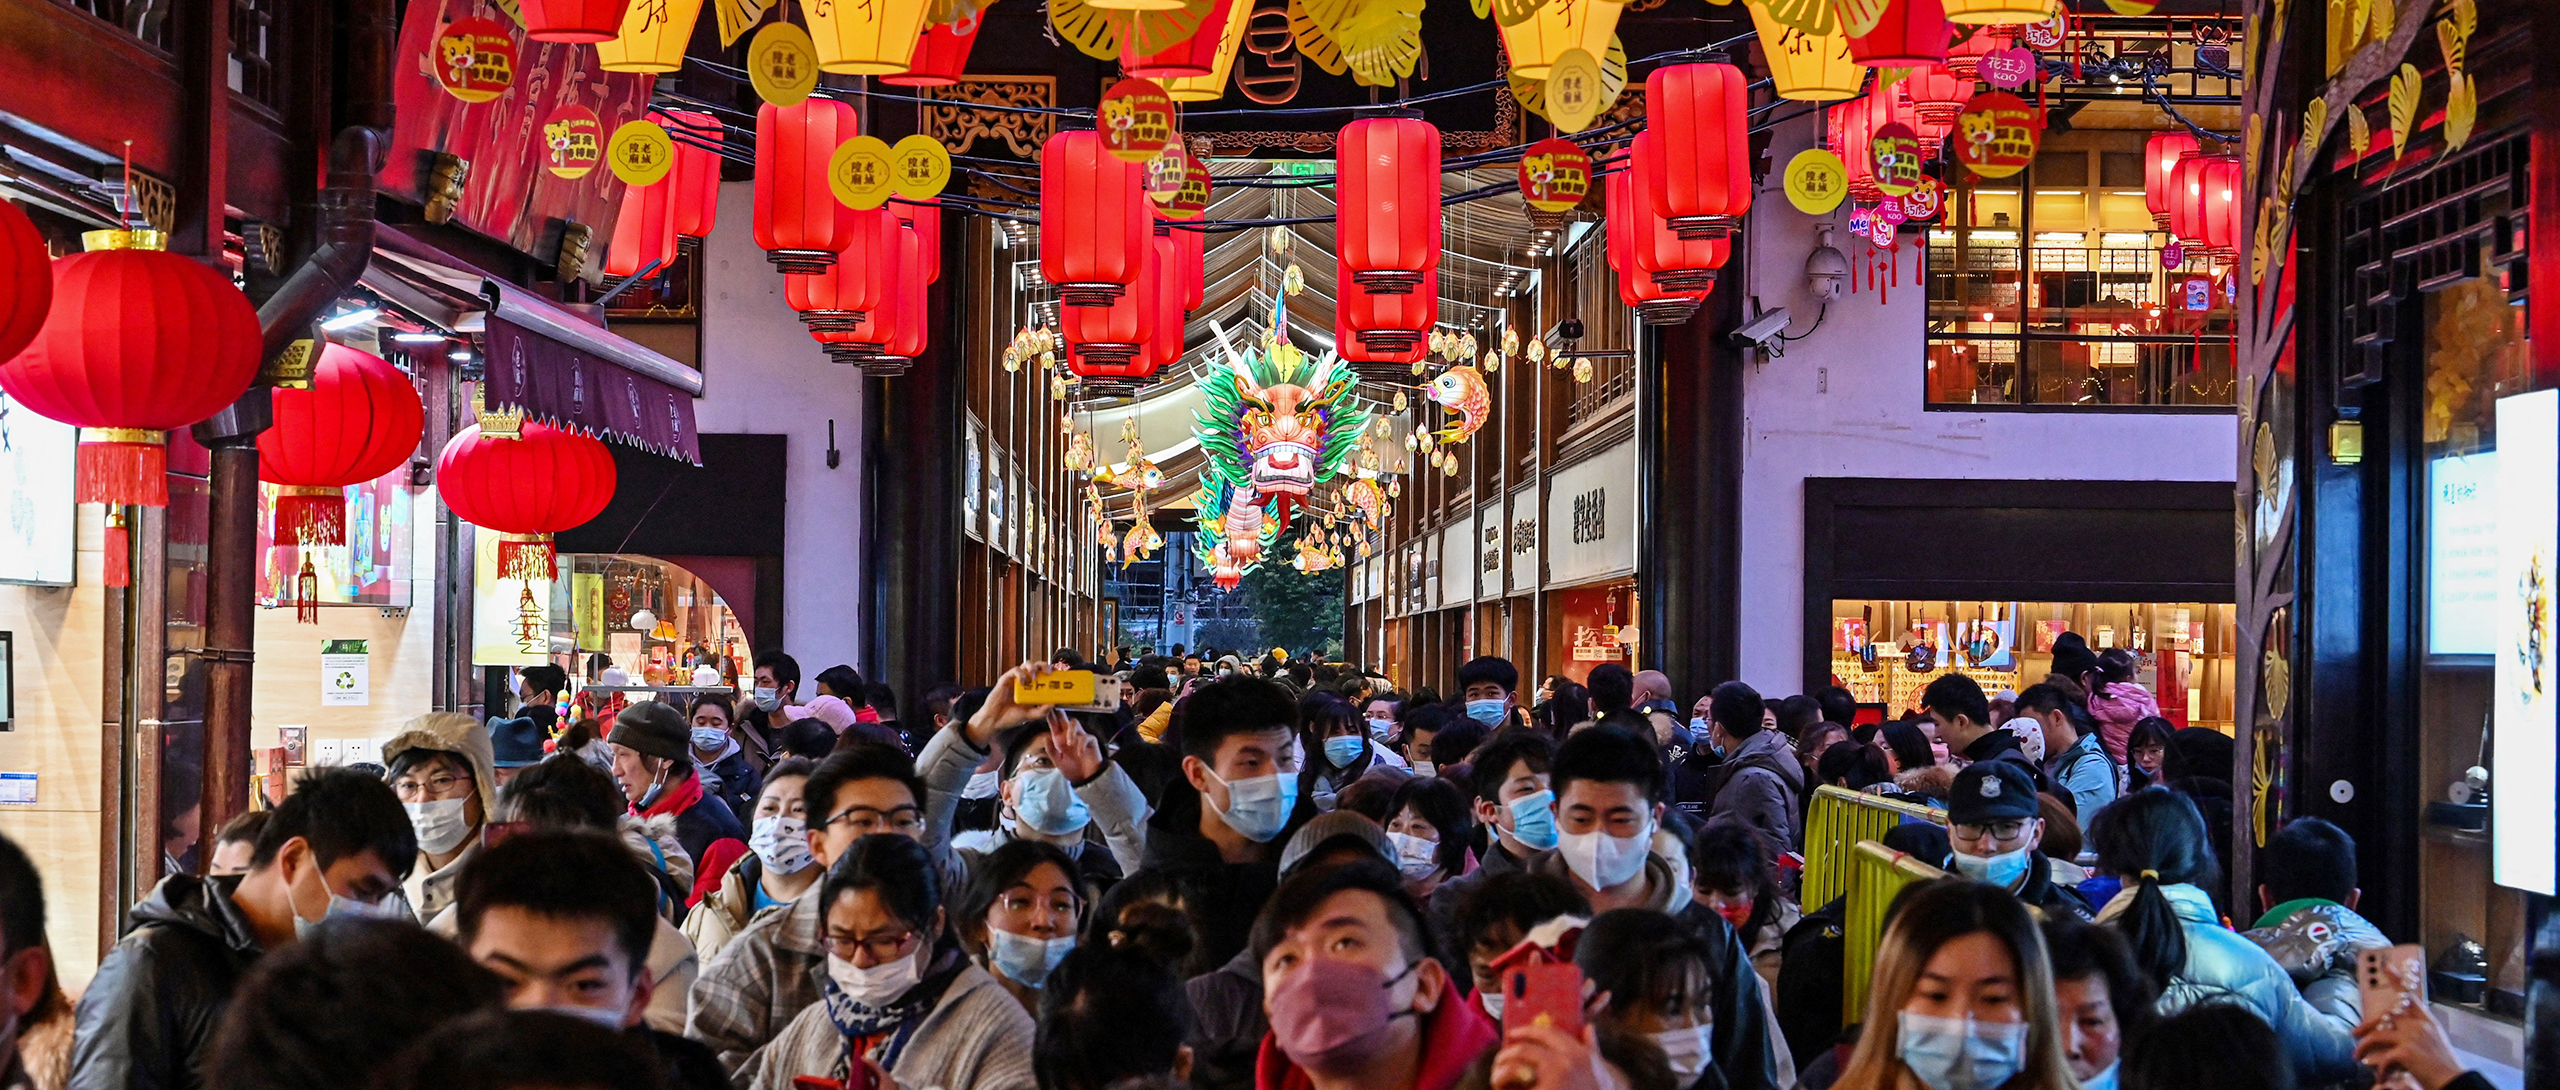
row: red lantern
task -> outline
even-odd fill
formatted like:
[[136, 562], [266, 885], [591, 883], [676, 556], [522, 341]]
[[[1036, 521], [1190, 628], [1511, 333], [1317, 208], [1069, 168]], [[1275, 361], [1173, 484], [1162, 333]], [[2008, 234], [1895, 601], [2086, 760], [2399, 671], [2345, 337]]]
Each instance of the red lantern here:
[[1942, 0], [1889, 0], [1880, 19], [1867, 35], [1850, 37], [1850, 56], [1855, 62], [1872, 67], [1922, 67], [1946, 60], [1949, 22], [1945, 17]]
[[941, 248], [942, 235], [939, 200], [920, 201], [896, 200], [889, 205], [898, 217], [915, 231], [918, 239], [923, 282], [929, 284], [938, 282], [941, 269]]
[[857, 264], [867, 316], [856, 324], [831, 315], [829, 321], [809, 323], [812, 337], [822, 345], [832, 361], [844, 364], [862, 364], [880, 357], [895, 334], [898, 321], [899, 285], [905, 280], [903, 223], [884, 206], [858, 235], [866, 248], [860, 261], [848, 256], [838, 265]]
[[1205, 233], [1197, 230], [1170, 230], [1169, 235], [1174, 240], [1179, 261], [1177, 266], [1178, 274], [1176, 281], [1181, 290], [1181, 306], [1186, 312], [1197, 309], [1203, 304], [1205, 288]]
[[1369, 290], [1350, 279], [1345, 269], [1337, 265], [1338, 323], [1352, 328], [1358, 341], [1373, 352], [1396, 353], [1427, 342], [1427, 336], [1438, 320], [1437, 269], [1427, 273], [1414, 291], [1391, 294]]
[[2170, 220], [2169, 231], [2173, 236], [2192, 245], [2202, 245], [2205, 238], [2205, 218], [2207, 210], [2205, 195], [2204, 173], [2213, 158], [2199, 154], [2183, 157], [2171, 172]]
[[900, 226], [900, 264], [904, 273], [894, 285], [894, 325], [882, 345], [880, 355], [862, 364], [867, 374], [892, 375], [903, 373], [912, 361], [922, 355], [929, 345], [930, 321], [927, 289], [928, 279], [914, 273], [922, 265], [924, 245], [921, 235], [913, 226], [902, 222]]
[[2197, 139], [2189, 132], [2154, 132], [2146, 142], [2144, 165], [2146, 206], [2159, 228], [2167, 229], [2174, 199], [2172, 177], [2181, 159], [2200, 153]]
[[1043, 278], [1057, 288], [1060, 301], [1069, 309], [1111, 307], [1138, 281], [1149, 252], [1152, 211], [1144, 193], [1145, 165], [1123, 161], [1106, 149], [1098, 131], [1073, 130], [1057, 133], [1043, 145], [1041, 159], [1041, 257]]
[[906, 71], [877, 77], [881, 83], [903, 86], [950, 86], [959, 83], [976, 38], [983, 25], [983, 13], [974, 13], [959, 22], [929, 26], [920, 35]]
[[1340, 130], [1336, 161], [1336, 250], [1340, 265], [1350, 272], [1350, 281], [1377, 294], [1411, 293], [1438, 263], [1441, 247], [1441, 133], [1432, 124], [1412, 118], [1377, 118], [1354, 121]]
[[1120, 59], [1124, 74], [1131, 77], [1159, 80], [1208, 76], [1217, 70], [1226, 29], [1230, 20], [1238, 16], [1236, 0], [1218, 0], [1209, 17], [1201, 22], [1191, 36], [1161, 51], [1148, 55], [1137, 50], [1137, 34], [1124, 35]]
[[7, 361], [30, 343], [42, 328], [53, 298], [54, 287], [51, 255], [42, 236], [25, 213], [9, 202], [0, 201], [0, 362]]
[[284, 488], [276, 503], [276, 538], [309, 546], [337, 546], [346, 542], [343, 489], [373, 480], [402, 466], [416, 451], [423, 428], [423, 405], [411, 378], [387, 360], [345, 345], [329, 343], [322, 349], [307, 389], [280, 388], [273, 391], [273, 424], [258, 436], [259, 479]]
[[[1703, 291], [1712, 287], [1719, 270], [1729, 258], [1730, 237], [1684, 238], [1646, 203], [1640, 203], [1632, 210], [1631, 237], [1634, 266], [1654, 279], [1662, 288], [1676, 292]], [[1630, 166], [1631, 184], [1641, 190], [1657, 189], [1659, 175], [1666, 167], [1654, 131], [1640, 132], [1633, 142]]]
[[606, 258], [605, 271], [609, 277], [630, 277], [646, 269], [664, 269], [676, 260], [678, 245], [672, 197], [675, 185], [671, 177], [649, 185], [626, 185]]
[[1152, 305], [1148, 322], [1146, 348], [1143, 355], [1150, 373], [1179, 362], [1186, 346], [1186, 310], [1181, 282], [1183, 268], [1180, 244], [1170, 237], [1160, 234], [1154, 239], [1156, 280], [1147, 300]]
[[663, 114], [673, 139], [675, 160], [668, 179], [672, 184], [671, 205], [676, 235], [698, 239], [707, 237], [717, 221], [721, 155], [709, 145], [716, 145], [725, 138], [725, 128], [709, 113], [668, 111]]
[[[15, 357], [0, 362], [0, 388], [38, 415], [84, 429], [78, 455], [78, 502], [165, 506], [166, 432], [202, 420], [235, 402], [256, 376], [264, 343], [254, 309], [227, 276], [204, 263], [154, 249], [120, 248], [70, 255], [52, 262], [52, 296], [41, 331]], [[156, 244], [156, 232], [90, 232], [93, 244], [128, 246]]]
[[1421, 361], [1428, 352], [1427, 342], [1418, 340], [1406, 348], [1390, 350], [1372, 348], [1359, 338], [1359, 332], [1338, 315], [1335, 332], [1337, 355], [1357, 373], [1367, 379], [1392, 382], [1405, 380], [1411, 373], [1411, 365]]
[[1696, 312], [1706, 293], [1673, 291], [1639, 266], [1636, 253], [1636, 233], [1644, 227], [1638, 220], [1654, 218], [1637, 192], [1636, 177], [1630, 168], [1610, 172], [1604, 180], [1604, 199], [1606, 256], [1617, 277], [1621, 303], [1636, 310], [1646, 325], [1681, 324]]
[[1882, 123], [1872, 118], [1879, 95], [1871, 91], [1868, 95], [1829, 107], [1828, 113], [1828, 142], [1831, 148], [1842, 159], [1847, 190], [1852, 200], [1873, 201], [1884, 195], [1875, 183], [1871, 145], [1872, 133]]
[[1976, 89], [1975, 81], [1968, 77], [1960, 77], [1942, 66], [1928, 66], [1911, 73], [1901, 81], [1919, 121], [1928, 126], [1934, 126], [1941, 135], [1951, 130], [1956, 119]]
[[1133, 284], [1108, 306], [1061, 308], [1059, 327], [1069, 346], [1068, 369], [1079, 378], [1108, 377], [1130, 377], [1145, 342], [1157, 274], [1157, 256], [1151, 237], [1140, 272], [1143, 279]]
[[1947, 70], [1961, 79], [1972, 80], [1979, 78], [1979, 65], [1982, 58], [1994, 50], [2007, 47], [2011, 39], [2008, 35], [1989, 27], [1976, 27], [1963, 39], [1946, 48], [1945, 66]]
[[765, 103], [758, 112], [754, 168], [754, 238], [776, 267], [783, 272], [816, 273], [833, 264], [853, 229], [853, 211], [835, 198], [828, 177], [830, 159], [839, 145], [859, 134], [859, 123], [850, 103], [813, 97], [788, 108]]
[[[520, 10], [528, 37], [534, 40], [573, 43], [594, 43], [612, 40], [618, 36], [626, 9], [633, 0], [521, 0]], [[659, 0], [640, 0], [644, 2], [663, 2]]]
[[584, 524], [603, 511], [614, 494], [618, 475], [611, 453], [598, 440], [526, 419], [518, 439], [486, 437], [476, 424], [451, 438], [435, 462], [439, 495], [454, 515], [476, 527], [511, 536], [499, 544], [498, 559], [500, 579], [551, 579], [556, 571], [552, 535]]
[[1657, 139], [1659, 170], [1651, 175], [1646, 196], [1656, 214], [1662, 216], [1683, 239], [1704, 239], [1729, 235], [1751, 205], [1747, 78], [1731, 64], [1703, 63], [1658, 67], [1645, 81], [1651, 121], [1647, 131]]
[[2238, 160], [2224, 157], [2208, 159], [2201, 173], [2203, 211], [2202, 224], [2203, 241], [2208, 252], [2221, 257], [2236, 253], [2241, 237], [2240, 223], [2242, 168]]
[[785, 273], [784, 280], [786, 301], [812, 331], [849, 332], [860, 327], [876, 309], [894, 304], [894, 279], [899, 268], [900, 220], [886, 206], [876, 210], [852, 212], [855, 226], [849, 243], [829, 270], [808, 274]]

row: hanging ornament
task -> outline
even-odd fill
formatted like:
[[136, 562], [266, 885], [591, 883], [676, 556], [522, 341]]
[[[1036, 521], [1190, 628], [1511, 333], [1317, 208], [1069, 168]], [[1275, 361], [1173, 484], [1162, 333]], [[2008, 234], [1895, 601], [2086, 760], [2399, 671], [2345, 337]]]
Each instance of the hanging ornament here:
[[527, 419], [514, 440], [486, 436], [477, 423], [456, 436], [441, 450], [435, 467], [440, 496], [456, 517], [475, 526], [505, 535], [498, 552], [500, 579], [552, 579], [556, 568], [552, 535], [584, 524], [601, 512], [613, 495], [618, 475], [610, 452], [597, 440]]
[[615, 37], [596, 46], [599, 67], [606, 71], [660, 73], [674, 72], [680, 69], [704, 0], [632, 0], [623, 16]]
[[1576, 383], [1587, 384], [1594, 378], [1594, 366], [1588, 357], [1576, 358], [1572, 371]]
[[1808, 148], [1792, 157], [1783, 176], [1783, 185], [1790, 202], [1801, 212], [1810, 215], [1825, 215], [1837, 208], [1847, 194], [1845, 173], [1838, 155], [1825, 148]]
[[2012, 93], [1993, 91], [1973, 96], [1957, 119], [1956, 149], [1959, 162], [1979, 176], [1994, 178], [2009, 177], [2024, 169], [2032, 161], [2043, 126], [2042, 112]]
[[513, 81], [519, 52], [513, 30], [501, 21], [477, 17], [458, 20], [442, 28], [437, 34], [435, 74], [440, 87], [457, 99], [467, 103], [489, 102], [504, 94]]

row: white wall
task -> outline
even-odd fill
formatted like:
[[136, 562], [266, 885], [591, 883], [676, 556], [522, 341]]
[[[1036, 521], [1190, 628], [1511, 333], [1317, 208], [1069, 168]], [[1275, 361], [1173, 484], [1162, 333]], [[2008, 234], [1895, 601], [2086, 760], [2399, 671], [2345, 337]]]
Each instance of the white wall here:
[[[785, 482], [783, 649], [802, 665], [804, 697], [816, 672], [834, 663], [859, 663], [867, 579], [862, 561], [862, 380], [857, 369], [830, 362], [783, 299], [783, 279], [753, 242], [753, 186], [737, 182], [723, 184], [719, 224], [706, 243], [702, 312], [702, 364], [706, 395], [695, 404], [700, 432], [787, 435]], [[842, 454], [840, 466], [830, 470], [825, 463], [830, 419]]]
[[[1803, 480], [1817, 477], [1985, 479], [2234, 480], [2237, 423], [2234, 415], [1924, 411], [1925, 328], [1918, 248], [1904, 236], [1900, 284], [1883, 294], [1863, 289], [1832, 304], [1821, 327], [1775, 360], [1751, 365], [1746, 377], [1742, 550], [1744, 645], [1740, 650], [1742, 679], [1768, 692], [1791, 693], [1802, 688]], [[1779, 129], [1769, 151], [1774, 164], [1750, 214], [1749, 285], [1763, 307], [1787, 307], [1795, 334], [1810, 328], [1821, 305], [1805, 290], [1804, 261], [1815, 245], [1815, 218], [1797, 212], [1781, 189], [1784, 163], [1815, 140], [1818, 113]], [[1841, 223], [1832, 244], [1858, 260], [1866, 249], [1845, 231], [1846, 206], [1823, 219]]]

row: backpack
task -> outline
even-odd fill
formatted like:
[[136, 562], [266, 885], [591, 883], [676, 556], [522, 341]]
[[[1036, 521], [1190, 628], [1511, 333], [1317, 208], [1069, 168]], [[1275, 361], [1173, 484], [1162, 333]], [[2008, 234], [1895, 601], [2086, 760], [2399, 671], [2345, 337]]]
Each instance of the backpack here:
[[1836, 1040], [1844, 1026], [1843, 1010], [1846, 957], [1845, 934], [1846, 900], [1844, 896], [1802, 916], [1798, 923], [1787, 931], [1781, 942], [1782, 962], [1773, 991], [1778, 1028], [1800, 1071]]

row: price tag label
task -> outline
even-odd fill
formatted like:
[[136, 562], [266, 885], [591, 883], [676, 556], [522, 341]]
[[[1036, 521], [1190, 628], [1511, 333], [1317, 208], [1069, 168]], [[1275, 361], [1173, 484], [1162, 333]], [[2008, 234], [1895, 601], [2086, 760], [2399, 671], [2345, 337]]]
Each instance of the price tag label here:
[[1835, 210], [1847, 195], [1844, 163], [1837, 154], [1827, 149], [1811, 148], [1798, 153], [1789, 162], [1782, 181], [1791, 204], [1807, 215], [1823, 215]]
[[1580, 48], [1570, 48], [1556, 58], [1545, 82], [1545, 100], [1548, 118], [1563, 132], [1576, 132], [1589, 127], [1606, 106], [1603, 90], [1604, 74], [1598, 59]]
[[487, 18], [470, 18], [455, 21], [439, 31], [433, 61], [438, 84], [455, 98], [468, 103], [488, 102], [502, 95], [512, 83], [518, 53], [514, 30], [503, 24]]
[[815, 89], [820, 72], [813, 42], [805, 30], [789, 21], [765, 25], [751, 40], [747, 64], [751, 85], [761, 98], [772, 105], [785, 108], [798, 105]]
[[840, 145], [829, 159], [828, 177], [831, 189], [841, 203], [858, 211], [879, 209], [893, 192], [893, 151], [885, 142], [876, 137], [864, 135], [849, 140]]
[[891, 148], [891, 185], [897, 196], [913, 201], [931, 200], [939, 196], [947, 186], [952, 172], [952, 161], [948, 150], [930, 136], [919, 133], [903, 138]]
[[674, 147], [670, 136], [662, 126], [648, 120], [634, 120], [617, 127], [607, 145], [605, 160], [615, 176], [626, 184], [638, 186], [652, 185], [664, 178], [672, 167]]

